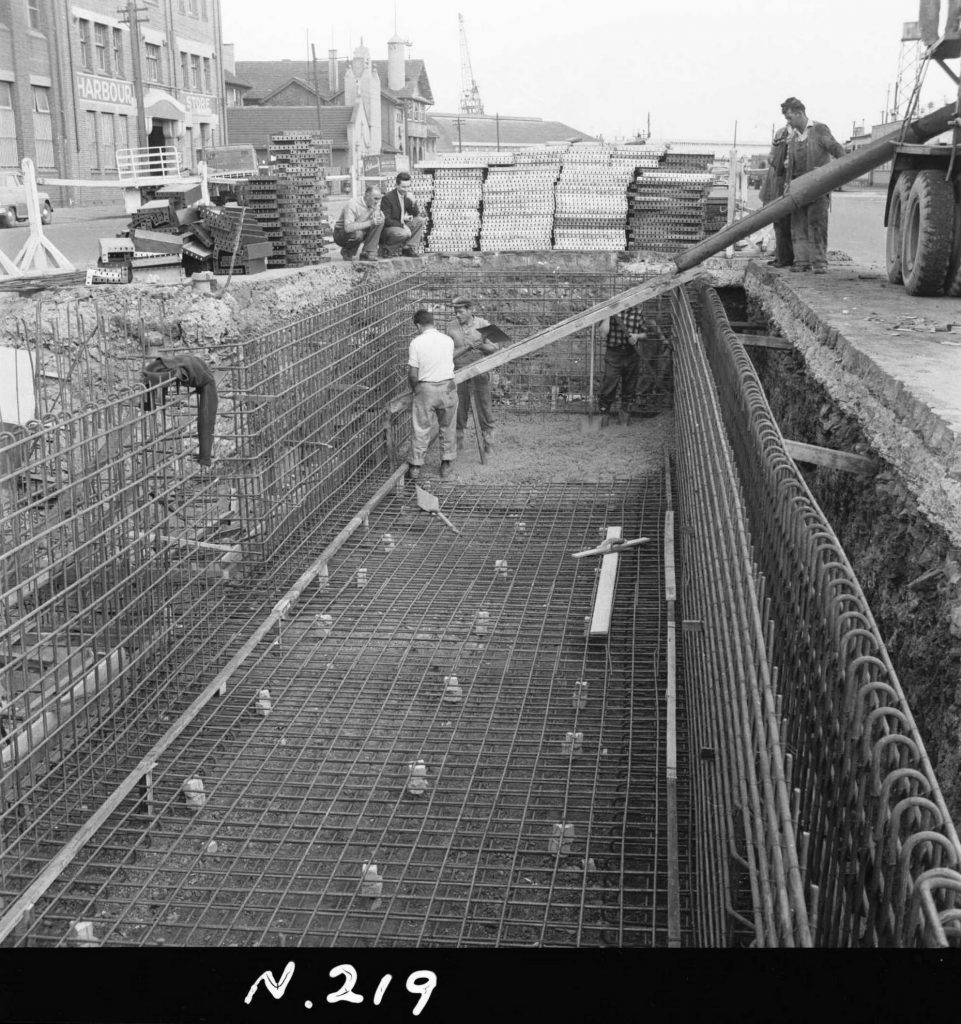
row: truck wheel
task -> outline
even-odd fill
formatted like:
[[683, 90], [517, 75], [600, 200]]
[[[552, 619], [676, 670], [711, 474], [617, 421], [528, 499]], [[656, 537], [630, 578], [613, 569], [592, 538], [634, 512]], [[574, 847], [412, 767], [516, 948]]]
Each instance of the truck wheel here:
[[961, 297], [961, 183], [955, 181], [954, 234], [952, 252], [947, 274], [945, 291], [947, 295], [954, 297]]
[[904, 214], [911, 188], [917, 175], [916, 171], [906, 171], [901, 173], [892, 191], [886, 238], [886, 256], [887, 274], [889, 281], [895, 284], [903, 284], [902, 265], [902, 255]]
[[14, 207], [4, 208], [0, 207], [0, 227], [5, 228], [9, 228], [14, 227], [17, 223], [16, 211]]
[[902, 268], [905, 288], [910, 295], [937, 295], [943, 293], [951, 255], [954, 230], [954, 191], [952, 183], [945, 180], [943, 170], [926, 169], [919, 172], [911, 189], [903, 220]]

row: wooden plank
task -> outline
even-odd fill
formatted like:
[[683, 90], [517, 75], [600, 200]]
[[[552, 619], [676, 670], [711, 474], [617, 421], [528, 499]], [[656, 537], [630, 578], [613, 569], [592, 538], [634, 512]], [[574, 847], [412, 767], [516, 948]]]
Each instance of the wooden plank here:
[[784, 443], [787, 453], [797, 462], [803, 462], [847, 472], [864, 475], [871, 475], [878, 469], [876, 461], [870, 458], [785, 439]]
[[747, 347], [757, 347], [782, 350], [793, 350], [794, 346], [788, 339], [767, 335], [743, 334], [739, 333], [735, 335], [741, 343]]
[[[609, 634], [619, 558], [619, 554], [609, 554], [602, 557], [598, 584], [595, 595], [589, 634], [589, 638], [605, 637]], [[607, 527], [606, 539], [622, 539], [622, 527]]]
[[[666, 644], [667, 652], [666, 709], [666, 769], [667, 879], [668, 948], [679, 948], [681, 944], [680, 901], [680, 879], [677, 794], [677, 705], [676, 582], [674, 540], [674, 511], [666, 510], [664, 524], [665, 592], [667, 606], [667, 629]], [[667, 475], [668, 493], [670, 486], [670, 474], [668, 469]]]
[[[709, 276], [705, 270], [693, 268], [682, 273], [666, 273], [624, 291], [580, 313], [574, 315], [522, 341], [517, 342], [456, 371], [454, 380], [459, 384], [480, 374], [486, 373], [518, 358], [529, 355], [580, 330], [589, 328], [612, 315], [656, 298], [702, 276]], [[390, 405], [391, 414], [397, 414], [410, 406], [411, 396], [407, 394], [394, 399]]]

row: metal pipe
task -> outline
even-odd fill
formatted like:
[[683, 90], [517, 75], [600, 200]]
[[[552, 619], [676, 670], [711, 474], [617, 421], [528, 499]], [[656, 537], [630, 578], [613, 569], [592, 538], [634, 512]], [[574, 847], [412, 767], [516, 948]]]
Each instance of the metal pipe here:
[[956, 116], [956, 104], [952, 103], [908, 125], [900, 136], [894, 134], [801, 176], [791, 183], [791, 193], [767, 205], [677, 255], [673, 261], [678, 272], [692, 268], [736, 242], [789, 215], [823, 195], [892, 159], [899, 143], [920, 144], [948, 130]]

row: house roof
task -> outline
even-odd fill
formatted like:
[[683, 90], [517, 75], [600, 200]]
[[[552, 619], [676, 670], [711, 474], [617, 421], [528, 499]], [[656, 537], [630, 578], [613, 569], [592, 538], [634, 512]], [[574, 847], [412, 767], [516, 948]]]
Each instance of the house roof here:
[[[312, 61], [283, 60], [279, 61], [236, 61], [235, 66], [236, 73], [252, 85], [251, 92], [244, 98], [249, 102], [259, 102], [273, 94], [295, 79], [313, 92], [314, 66]], [[420, 60], [405, 60], [405, 87], [397, 92], [387, 87], [388, 60], [373, 60], [372, 65], [377, 71], [381, 81], [381, 90], [386, 96], [394, 98], [407, 98], [418, 92], [430, 104], [434, 103], [424, 61]], [[342, 92], [345, 74], [351, 62], [346, 59], [337, 60], [339, 89], [329, 90], [328, 61], [317, 59], [317, 72], [321, 97], [328, 102]]]
[[[271, 136], [285, 131], [314, 132], [318, 130], [318, 113], [316, 107], [298, 106], [293, 107], [277, 106], [227, 107], [227, 125], [231, 145], [252, 145], [256, 149], [266, 149]], [[348, 149], [347, 127], [351, 119], [353, 108], [337, 106], [323, 106], [321, 110], [321, 137], [330, 140], [334, 149]]]
[[458, 131], [464, 148], [494, 147], [499, 141], [501, 148], [509, 149], [513, 147], [537, 145], [570, 140], [595, 141], [592, 137], [561, 122], [528, 117], [483, 115], [464, 115], [440, 113], [428, 116], [428, 126], [437, 132], [436, 152], [453, 151], [458, 150]]
[[249, 89], [253, 87], [250, 84], [240, 79], [232, 72], [228, 70], [224, 70], [224, 77], [225, 83], [239, 89]]

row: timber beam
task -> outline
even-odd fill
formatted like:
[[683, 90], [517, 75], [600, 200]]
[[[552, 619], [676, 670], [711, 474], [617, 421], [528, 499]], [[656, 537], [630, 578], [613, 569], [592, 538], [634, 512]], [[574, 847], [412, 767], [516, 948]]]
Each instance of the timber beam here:
[[738, 333], [734, 336], [746, 347], [757, 347], [780, 350], [793, 350], [793, 343], [782, 337], [757, 334], [759, 335]]
[[802, 462], [862, 475], [872, 475], [877, 469], [877, 462], [871, 458], [785, 439], [784, 444], [786, 452], [797, 462]]

